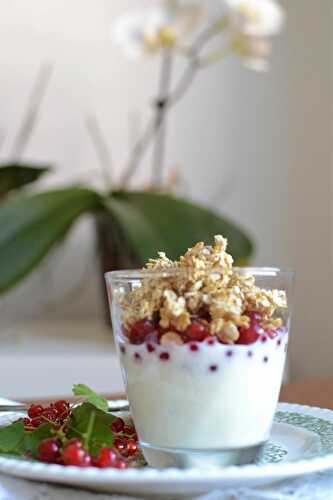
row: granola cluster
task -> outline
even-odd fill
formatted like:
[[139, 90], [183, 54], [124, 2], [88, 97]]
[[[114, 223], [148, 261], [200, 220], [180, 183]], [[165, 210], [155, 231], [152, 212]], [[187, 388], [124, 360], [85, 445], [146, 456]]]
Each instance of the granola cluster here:
[[[205, 323], [211, 335], [216, 335], [222, 342], [232, 344], [238, 341], [240, 327], [248, 328], [250, 321], [249, 312], [260, 313], [262, 328], [279, 328], [282, 324], [282, 319], [273, 317], [276, 310], [287, 307], [285, 292], [277, 290], [266, 290], [256, 286], [254, 276], [236, 273], [233, 268], [233, 259], [227, 252], [227, 240], [218, 234], [214, 239], [214, 246], [208, 246], [200, 242], [190, 249], [177, 261], [169, 260], [164, 252], [160, 252], [157, 259], [150, 259], [146, 266], [147, 277], [142, 280], [141, 286], [121, 298], [123, 310], [123, 322], [126, 329], [130, 329], [136, 322], [145, 319], [157, 321], [160, 327], [171, 334], [175, 332], [185, 332], [194, 317], [200, 317]], [[155, 270], [160, 272], [154, 277]]]

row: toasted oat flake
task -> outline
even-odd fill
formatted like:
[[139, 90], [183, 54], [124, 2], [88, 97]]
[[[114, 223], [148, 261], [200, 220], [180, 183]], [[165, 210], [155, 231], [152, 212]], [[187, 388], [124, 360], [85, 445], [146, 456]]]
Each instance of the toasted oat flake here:
[[158, 316], [160, 327], [171, 330], [162, 336], [163, 344], [172, 339], [176, 344], [184, 341], [173, 329], [183, 333], [191, 322], [191, 318], [205, 309], [210, 319], [207, 327], [212, 335], [217, 335], [222, 342], [233, 344], [239, 339], [239, 327], [249, 327], [250, 320], [247, 314], [251, 311], [261, 313], [263, 328], [279, 328], [282, 324], [282, 319], [273, 317], [276, 310], [288, 307], [285, 291], [262, 289], [255, 285], [255, 276], [240, 274], [233, 269], [233, 259], [227, 252], [227, 241], [222, 235], [216, 235], [212, 247], [199, 242], [176, 261], [170, 260], [164, 252], [158, 252], [158, 259], [150, 259], [146, 266], [148, 270], [166, 272], [155, 277], [150, 275], [143, 279], [141, 286], [122, 297], [123, 319], [126, 328], [130, 328], [136, 321], [146, 318], [151, 319]]

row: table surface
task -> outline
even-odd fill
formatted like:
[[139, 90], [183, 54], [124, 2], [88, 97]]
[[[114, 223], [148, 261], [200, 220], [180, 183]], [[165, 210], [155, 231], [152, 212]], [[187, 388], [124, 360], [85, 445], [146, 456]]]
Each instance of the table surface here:
[[280, 400], [291, 403], [295, 403], [319, 407], [333, 409], [333, 378], [331, 379], [305, 379], [288, 383], [283, 386], [281, 391]]

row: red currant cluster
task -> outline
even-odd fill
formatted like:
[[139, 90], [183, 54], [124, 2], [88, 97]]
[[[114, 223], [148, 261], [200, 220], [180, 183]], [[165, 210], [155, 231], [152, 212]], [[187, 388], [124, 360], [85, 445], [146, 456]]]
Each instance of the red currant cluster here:
[[55, 438], [49, 438], [42, 441], [39, 445], [37, 458], [43, 462], [59, 464], [68, 466], [87, 467], [93, 466], [100, 468], [111, 468], [124, 469], [128, 467], [126, 460], [120, 456], [118, 452], [111, 448], [105, 447], [101, 448], [97, 457], [92, 457], [84, 447], [80, 439], [76, 438], [69, 440], [65, 446], [63, 446], [60, 440]]
[[111, 426], [110, 431], [118, 435], [114, 440], [114, 448], [102, 447], [97, 456], [92, 456], [84, 447], [80, 438], [74, 438], [69, 440], [65, 440], [55, 437], [42, 440], [39, 445], [37, 457], [40, 461], [70, 466], [87, 467], [91, 466], [99, 468], [109, 468], [124, 469], [128, 468], [139, 453], [139, 450], [135, 428], [131, 425], [126, 425], [122, 418], [116, 418]]
[[54, 403], [52, 403], [48, 406], [44, 407], [41, 405], [31, 405], [28, 411], [28, 418], [24, 418], [25, 431], [31, 431], [43, 424], [48, 423], [52, 423], [55, 429], [59, 429], [64, 423], [70, 413], [70, 406], [69, 402], [63, 400], [59, 400]]
[[202, 319], [195, 318], [187, 328], [185, 332], [179, 332], [173, 327], [166, 329], [162, 328], [156, 323], [147, 319], [140, 320], [134, 324], [129, 332], [126, 332], [126, 335], [132, 344], [140, 344], [144, 342], [159, 343], [164, 334], [171, 331], [180, 335], [183, 341], [183, 342], [198, 341], [202, 341], [211, 336], [206, 323], [204, 323]]
[[[180, 338], [180, 343], [199, 342], [214, 338], [223, 344], [218, 335], [213, 336], [209, 329], [209, 319], [206, 315], [193, 317], [191, 322], [184, 332], [180, 332], [172, 326], [165, 330], [159, 326], [158, 321], [144, 319], [136, 322], [129, 331], [124, 332], [126, 336], [132, 344], [141, 344], [145, 342], [150, 343], [160, 344], [162, 338], [166, 333], [173, 332]], [[277, 330], [263, 330], [261, 323], [262, 318], [260, 314], [255, 312], [249, 312], [245, 314], [250, 318], [250, 323], [247, 328], [243, 327], [239, 327], [239, 337], [236, 343], [245, 345], [255, 343], [262, 335], [268, 335], [268, 337], [273, 338], [278, 334]]]

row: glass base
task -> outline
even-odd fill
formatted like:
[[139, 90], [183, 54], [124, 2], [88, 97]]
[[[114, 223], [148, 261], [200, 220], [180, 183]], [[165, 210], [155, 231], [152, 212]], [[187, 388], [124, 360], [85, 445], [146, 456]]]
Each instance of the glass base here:
[[229, 449], [200, 450], [194, 449], [184, 449], [156, 447], [140, 442], [141, 447], [145, 458], [149, 465], [155, 468], [178, 467], [176, 468], [209, 467], [220, 467], [234, 465], [244, 465], [254, 463], [257, 458], [260, 454], [265, 443], [261, 443], [257, 445], [243, 448]]

